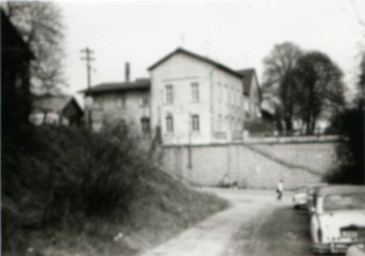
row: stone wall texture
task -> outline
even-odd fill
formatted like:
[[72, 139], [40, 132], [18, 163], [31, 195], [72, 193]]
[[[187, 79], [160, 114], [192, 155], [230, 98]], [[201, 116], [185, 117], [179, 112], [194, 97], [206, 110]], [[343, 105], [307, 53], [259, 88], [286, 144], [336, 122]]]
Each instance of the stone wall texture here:
[[170, 146], [162, 148], [162, 162], [165, 170], [194, 184], [206, 186], [215, 186], [220, 185], [225, 175], [228, 175], [230, 182], [237, 182], [239, 187], [248, 188], [274, 189], [277, 183], [280, 179], [284, 180], [285, 187], [289, 189], [313, 183], [320, 182], [324, 173], [333, 165], [335, 142], [302, 142], [300, 143], [262, 143], [211, 145], [191, 146], [187, 145], [181, 146]]

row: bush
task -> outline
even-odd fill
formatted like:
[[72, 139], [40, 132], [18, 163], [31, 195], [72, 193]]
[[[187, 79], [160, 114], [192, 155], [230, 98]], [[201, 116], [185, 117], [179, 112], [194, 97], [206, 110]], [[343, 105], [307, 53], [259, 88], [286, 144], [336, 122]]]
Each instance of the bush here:
[[[227, 206], [227, 202], [214, 196], [191, 190], [154, 165], [146, 156], [149, 155], [139, 150], [135, 142], [126, 131], [117, 124], [109, 126], [100, 133], [96, 134], [73, 128], [47, 126], [35, 129], [29, 141], [22, 150], [15, 151], [3, 150], [2, 237], [2, 254], [7, 255], [24, 255], [28, 247], [34, 249], [33, 255], [118, 255], [121, 251], [125, 255], [134, 255], [147, 245], [141, 239], [152, 245], [162, 242], [207, 216]], [[123, 239], [117, 242], [114, 237], [118, 234], [123, 234]]]
[[364, 184], [365, 184], [364, 157], [364, 118], [365, 114], [363, 102], [360, 101], [357, 107], [350, 109], [336, 115], [332, 122], [332, 130], [340, 135], [340, 141], [337, 145], [336, 150], [336, 162], [337, 166], [329, 171], [324, 178], [327, 182], [334, 183]]
[[2, 203], [4, 248], [17, 247], [19, 243], [14, 243], [14, 230], [26, 227], [34, 229], [68, 223], [76, 228], [83, 223], [78, 220], [88, 217], [101, 217], [106, 215], [110, 216], [118, 208], [117, 218], [122, 218], [127, 213], [129, 204], [138, 190], [141, 174], [151, 169], [135, 150], [132, 142], [127, 138], [118, 137], [117, 131], [100, 134], [92, 134], [87, 131], [74, 128], [56, 127], [43, 127], [35, 131], [32, 142], [21, 151], [15, 154], [3, 150], [3, 184]]
[[262, 119], [259, 119], [255, 120], [245, 121], [245, 129], [249, 131], [251, 136], [271, 136], [274, 134], [275, 128], [275, 124], [271, 122], [260, 120]]

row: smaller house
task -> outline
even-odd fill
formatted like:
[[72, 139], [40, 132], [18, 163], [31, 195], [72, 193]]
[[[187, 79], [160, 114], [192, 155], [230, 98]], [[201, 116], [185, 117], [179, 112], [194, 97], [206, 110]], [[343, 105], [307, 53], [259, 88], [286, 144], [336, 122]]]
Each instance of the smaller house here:
[[150, 136], [150, 79], [146, 78], [140, 78], [133, 81], [129, 81], [129, 77], [126, 75], [126, 82], [108, 82], [102, 83], [81, 91], [86, 96], [92, 98], [91, 115], [91, 126], [93, 131], [100, 131], [106, 124], [118, 123], [123, 125], [135, 136], [149, 138]]
[[246, 69], [238, 70], [237, 72], [242, 75], [242, 80], [244, 91], [244, 107], [246, 120], [258, 119], [261, 118], [261, 93], [256, 72], [254, 68], [248, 68], [250, 69]]
[[77, 126], [81, 126], [82, 122], [83, 115], [83, 111], [80, 106], [77, 102], [74, 97], [67, 95], [54, 95], [47, 94], [39, 96], [35, 96], [32, 103], [32, 111], [30, 116], [30, 120], [33, 124], [37, 125], [50, 124], [54, 125]]

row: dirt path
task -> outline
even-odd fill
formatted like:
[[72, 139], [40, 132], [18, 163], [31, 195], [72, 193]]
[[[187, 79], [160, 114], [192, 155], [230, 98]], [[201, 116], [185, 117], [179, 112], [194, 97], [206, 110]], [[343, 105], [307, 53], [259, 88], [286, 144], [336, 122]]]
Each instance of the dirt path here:
[[[267, 217], [271, 215], [272, 211], [278, 207], [290, 204], [289, 197], [284, 198], [284, 201], [279, 202], [275, 201], [275, 196], [273, 192], [263, 191], [233, 190], [212, 189], [207, 190], [227, 199], [231, 202], [232, 206], [228, 209], [222, 212], [218, 213], [190, 228], [174, 238], [144, 254], [141, 256], [169, 256], [167, 255], [182, 256], [184, 255], [189, 256], [218, 256], [233, 255], [236, 249], [241, 249], [235, 244], [233, 244], [233, 236], [241, 230], [241, 227], [246, 225], [248, 228], [247, 232], [252, 233], [257, 233], [259, 228], [261, 227], [261, 223], [257, 223], [257, 217], [262, 215], [261, 222], [265, 221]], [[253, 219], [256, 222], [252, 223]]]
[[309, 216], [305, 210], [295, 210], [290, 203], [284, 203], [284, 204], [271, 207], [269, 213], [261, 211], [259, 214], [250, 221], [243, 224], [240, 229], [234, 236], [229, 246], [231, 250], [223, 255], [240, 256], [246, 255], [255, 256], [295, 256], [303, 255], [307, 256], [312, 255], [311, 248], [309, 226]]

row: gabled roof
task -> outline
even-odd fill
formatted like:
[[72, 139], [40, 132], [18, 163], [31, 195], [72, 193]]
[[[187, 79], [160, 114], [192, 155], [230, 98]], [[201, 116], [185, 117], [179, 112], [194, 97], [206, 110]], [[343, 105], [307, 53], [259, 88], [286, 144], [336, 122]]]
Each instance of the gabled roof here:
[[226, 66], [213, 60], [208, 58], [186, 50], [182, 48], [177, 48], [177, 49], [164, 57], [148, 68], [149, 72], [150, 71], [154, 69], [161, 64], [169, 59], [173, 56], [179, 53], [181, 53], [204, 62], [212, 65], [218, 68], [235, 76], [241, 78], [241, 74]]
[[139, 78], [141, 79], [137, 79], [133, 82], [108, 82], [99, 84], [90, 88], [91, 89], [85, 89], [78, 92], [84, 93], [87, 95], [91, 94], [95, 94], [109, 92], [117, 91], [136, 90], [145, 90], [150, 88], [150, 83], [151, 85], [150, 79], [146, 78]]
[[[236, 71], [243, 76], [243, 81], [244, 93], [245, 95], [249, 95], [252, 82], [252, 81], [255, 77], [257, 81], [257, 79], [256, 72], [254, 68], [250, 68], [248, 69], [244, 69]], [[260, 93], [260, 89], [257, 83], [257, 85]], [[256, 82], [258, 83], [258, 81]]]
[[70, 103], [74, 102], [74, 103], [81, 112], [83, 112], [81, 108], [77, 102], [72, 96], [68, 95], [56, 95], [44, 94], [46, 95], [34, 96], [34, 97], [32, 101], [32, 107], [34, 111], [39, 111], [58, 112], [62, 112]]

